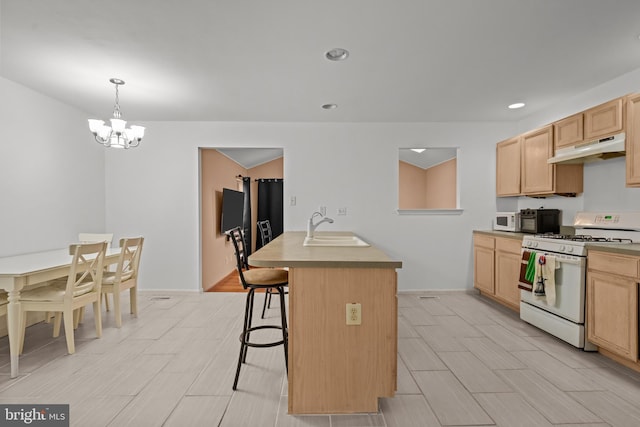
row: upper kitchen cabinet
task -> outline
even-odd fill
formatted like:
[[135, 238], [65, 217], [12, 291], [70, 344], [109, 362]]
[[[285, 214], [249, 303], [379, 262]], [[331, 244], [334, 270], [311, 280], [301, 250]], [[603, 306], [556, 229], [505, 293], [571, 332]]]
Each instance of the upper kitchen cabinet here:
[[553, 134], [553, 124], [541, 128], [498, 143], [496, 147], [496, 193], [498, 197], [515, 196], [525, 195], [542, 197], [555, 194], [574, 195], [583, 191], [583, 164], [550, 164], [546, 161], [553, 156], [554, 145]]
[[496, 190], [497, 196], [516, 196], [520, 194], [520, 177], [521, 173], [520, 168], [520, 137], [515, 137], [497, 144], [496, 149]]
[[622, 132], [624, 128], [624, 105], [623, 98], [618, 98], [592, 108], [584, 112], [584, 139], [588, 141], [613, 134]]
[[521, 194], [531, 196], [542, 196], [556, 194], [574, 195], [583, 191], [583, 164], [550, 164], [546, 161], [553, 156], [554, 147], [553, 136], [553, 125], [548, 125], [539, 129], [527, 133], [521, 136]]
[[527, 133], [522, 136], [521, 143], [521, 192], [524, 194], [537, 194], [552, 193], [554, 185], [554, 166], [547, 163], [547, 159], [553, 156], [553, 127], [549, 125]]
[[573, 146], [584, 141], [584, 113], [579, 113], [556, 122], [553, 124], [554, 132], [554, 148], [557, 149]]
[[626, 185], [629, 187], [640, 187], [640, 94], [632, 94], [627, 99], [627, 114], [626, 151]]

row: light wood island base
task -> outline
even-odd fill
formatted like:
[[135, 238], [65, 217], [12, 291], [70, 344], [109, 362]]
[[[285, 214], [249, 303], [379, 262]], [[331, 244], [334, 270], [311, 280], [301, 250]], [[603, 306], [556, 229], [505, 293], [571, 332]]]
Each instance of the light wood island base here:
[[[291, 268], [290, 275], [289, 305], [290, 309], [288, 408], [289, 414], [320, 414], [366, 412], [378, 412], [378, 397], [393, 397], [396, 389], [397, 361], [397, 315], [396, 272], [392, 269], [335, 268]], [[359, 302], [362, 307], [362, 325], [346, 325], [346, 303]]]
[[[289, 267], [289, 325], [288, 414], [378, 413], [378, 398], [393, 397], [397, 387], [397, 268], [401, 268], [402, 263], [388, 258], [386, 254], [374, 247], [306, 247], [302, 245], [305, 232], [286, 232], [249, 257], [249, 264], [260, 267]], [[346, 325], [347, 307], [349, 303], [361, 303], [361, 325]]]

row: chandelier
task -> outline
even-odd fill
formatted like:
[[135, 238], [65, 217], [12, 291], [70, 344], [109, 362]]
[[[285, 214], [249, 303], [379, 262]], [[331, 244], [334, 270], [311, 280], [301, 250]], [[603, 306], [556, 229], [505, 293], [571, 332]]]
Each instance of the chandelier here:
[[120, 148], [126, 149], [138, 146], [144, 135], [145, 127], [133, 125], [129, 128], [126, 128], [126, 121], [122, 119], [119, 103], [119, 95], [118, 86], [126, 84], [122, 79], [112, 78], [108, 81], [115, 85], [115, 102], [113, 116], [110, 120], [112, 126], [107, 126], [103, 120], [91, 119], [88, 120], [90, 130], [93, 134], [97, 142], [107, 147]]

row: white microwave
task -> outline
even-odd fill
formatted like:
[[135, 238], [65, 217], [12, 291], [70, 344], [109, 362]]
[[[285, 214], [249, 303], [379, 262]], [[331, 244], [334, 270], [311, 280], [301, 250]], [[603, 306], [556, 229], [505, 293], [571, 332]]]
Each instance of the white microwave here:
[[515, 232], [519, 232], [521, 224], [520, 216], [520, 212], [496, 212], [494, 219], [493, 228], [494, 230]]

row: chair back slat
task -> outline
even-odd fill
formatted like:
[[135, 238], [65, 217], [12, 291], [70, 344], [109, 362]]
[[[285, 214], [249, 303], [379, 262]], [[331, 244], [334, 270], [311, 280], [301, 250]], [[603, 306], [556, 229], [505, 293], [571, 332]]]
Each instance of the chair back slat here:
[[69, 250], [72, 260], [66, 286], [65, 299], [70, 301], [74, 295], [83, 294], [92, 291], [100, 292], [101, 286], [104, 263], [104, 259], [107, 247], [107, 241], [95, 243], [83, 243], [70, 245]]
[[242, 286], [246, 289], [247, 288], [247, 284], [244, 277], [243, 271], [249, 269], [248, 262], [246, 255], [245, 249], [245, 245], [243, 233], [241, 227], [237, 227], [229, 231], [229, 235], [233, 243], [235, 252], [236, 260], [236, 264]]
[[262, 246], [266, 246], [272, 239], [272, 232], [269, 220], [264, 220], [262, 221], [258, 221], [258, 226], [262, 244]]

